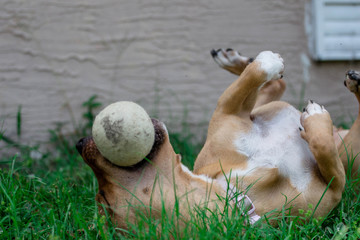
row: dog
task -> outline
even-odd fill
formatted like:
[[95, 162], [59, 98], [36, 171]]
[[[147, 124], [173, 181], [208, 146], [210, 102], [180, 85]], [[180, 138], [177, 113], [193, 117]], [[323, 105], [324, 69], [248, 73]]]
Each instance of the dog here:
[[[194, 169], [194, 174], [203, 174], [220, 182], [230, 177], [232, 185], [237, 186], [237, 191], [244, 191], [254, 204], [257, 214], [262, 216], [276, 209], [281, 210], [287, 207], [292, 215], [299, 215], [299, 209], [307, 210], [309, 206], [317, 206], [314, 217], [324, 216], [340, 202], [345, 182], [345, 172], [357, 173], [359, 166], [357, 159], [349, 165], [348, 161], [360, 151], [360, 144], [358, 140], [360, 133], [360, 122], [359, 117], [350, 130], [342, 130], [334, 127], [327, 109], [311, 100], [302, 113], [286, 102], [279, 101], [286, 87], [282, 74], [284, 69], [283, 60], [279, 54], [268, 51], [261, 52], [255, 59], [242, 56], [232, 49], [219, 49], [211, 52], [216, 63], [221, 67], [230, 72], [239, 76], [224, 92], [219, 99], [209, 124], [206, 142], [195, 162]], [[359, 88], [360, 74], [354, 71], [349, 71], [346, 75], [345, 86], [360, 100]]]
[[[156, 119], [152, 119], [155, 131], [155, 142], [149, 155], [142, 162], [130, 167], [120, 167], [113, 164], [103, 157], [97, 148], [92, 137], [84, 137], [75, 146], [85, 162], [91, 167], [98, 181], [98, 192], [95, 197], [100, 215], [106, 215], [110, 217], [113, 224], [122, 229], [128, 229], [128, 223], [137, 223], [139, 215], [157, 220], [171, 217], [172, 213], [177, 212], [179, 217], [178, 223], [180, 227], [185, 227], [191, 217], [191, 209], [197, 206], [221, 210], [225, 207], [222, 197], [230, 197], [232, 205], [241, 210], [241, 214], [246, 215], [248, 224], [254, 223], [267, 213], [275, 209], [280, 209], [287, 204], [292, 205], [292, 214], [298, 215], [297, 209], [306, 209], [309, 203], [316, 204], [322, 199], [315, 216], [324, 216], [340, 201], [345, 181], [345, 171], [340, 159], [334, 137], [341, 147], [353, 142], [359, 131], [356, 126], [349, 131], [338, 131], [344, 136], [344, 141], [334, 135], [332, 123], [328, 112], [316, 103], [310, 102], [302, 114], [285, 102], [278, 101], [285, 89], [285, 82], [281, 77], [284, 67], [282, 57], [271, 52], [263, 52], [255, 59], [244, 57], [232, 50], [212, 51], [213, 58], [221, 66], [240, 77], [221, 95], [210, 123], [206, 142], [195, 162], [194, 173], [181, 164], [181, 156], [174, 152], [165, 124]], [[345, 84], [357, 94], [356, 79], [359, 74], [349, 73]], [[360, 146], [356, 145], [353, 152], [360, 150]]]

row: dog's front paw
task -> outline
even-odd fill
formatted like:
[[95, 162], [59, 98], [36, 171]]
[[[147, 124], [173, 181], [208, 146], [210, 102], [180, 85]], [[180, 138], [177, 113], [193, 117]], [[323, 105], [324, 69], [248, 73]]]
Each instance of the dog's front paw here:
[[333, 136], [333, 124], [329, 112], [322, 106], [310, 100], [307, 106], [303, 110], [300, 121], [302, 126], [299, 128], [301, 137], [311, 145], [313, 150], [317, 151], [327, 149], [331, 150], [331, 146], [334, 146], [335, 150], [335, 144]]
[[344, 85], [352, 92], [357, 93], [359, 92], [360, 78], [360, 73], [358, 72], [353, 70], [349, 70], [346, 74], [346, 80], [345, 78]]
[[239, 52], [234, 50], [230, 48], [226, 49], [227, 50], [221, 49], [215, 50], [211, 50], [211, 54], [214, 60], [220, 67], [233, 73], [237, 75], [240, 75], [245, 68], [249, 63], [253, 61], [253, 59], [248, 57], [242, 56]]
[[284, 70], [284, 65], [283, 60], [279, 54], [278, 53], [274, 53], [271, 51], [263, 51], [256, 57], [255, 61], [259, 63], [260, 65], [261, 70], [265, 72], [267, 75], [267, 81], [272, 80], [274, 80], [282, 78], [282, 74]]
[[322, 134], [329, 133], [327, 134], [332, 134], [333, 125], [331, 119], [330, 115], [326, 109], [318, 104], [311, 100], [308, 103], [307, 107], [303, 108], [303, 112], [301, 115], [300, 121], [303, 128], [299, 127], [303, 134], [301, 134], [304, 139], [309, 139], [307, 135], [311, 134], [313, 137], [317, 137], [317, 134], [321, 133]]
[[320, 105], [311, 100], [309, 100], [307, 107], [304, 108], [301, 117], [301, 122], [303, 123], [305, 119], [316, 114], [321, 114], [328, 113], [328, 111], [323, 107], [325, 106], [320, 106]]

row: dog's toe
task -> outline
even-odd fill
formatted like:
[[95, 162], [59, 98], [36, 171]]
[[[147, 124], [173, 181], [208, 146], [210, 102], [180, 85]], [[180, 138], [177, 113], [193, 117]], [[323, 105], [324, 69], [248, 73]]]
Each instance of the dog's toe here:
[[231, 72], [237, 75], [240, 75], [247, 65], [253, 60], [249, 58], [241, 55], [239, 51], [236, 51], [231, 48], [227, 48], [225, 49], [219, 49], [215, 50], [215, 49], [211, 50], [210, 52], [215, 62], [222, 68]]
[[302, 119], [304, 120], [309, 117], [316, 114], [322, 114], [327, 112], [327, 110], [322, 106], [316, 103], [312, 100], [310, 100], [309, 99], [308, 104], [304, 109], [303, 107]]
[[213, 48], [210, 53], [212, 57], [214, 57], [218, 54], [217, 53]]

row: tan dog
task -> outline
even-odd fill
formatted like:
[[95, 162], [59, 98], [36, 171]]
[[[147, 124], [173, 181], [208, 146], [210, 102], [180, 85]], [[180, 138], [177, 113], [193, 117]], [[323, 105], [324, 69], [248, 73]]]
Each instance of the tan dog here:
[[[257, 213], [262, 215], [273, 209], [281, 209], [286, 201], [297, 209], [306, 209], [308, 203], [316, 204], [327, 186], [331, 182], [330, 187], [317, 211], [316, 216], [325, 215], [339, 202], [344, 185], [344, 171], [333, 139], [332, 122], [326, 110], [314, 103], [310, 103], [305, 112], [301, 114], [286, 103], [274, 101], [280, 98], [286, 86], [282, 79], [278, 80], [283, 70], [283, 63], [279, 55], [268, 52], [260, 54], [256, 60], [250, 64], [250, 59], [240, 56], [231, 50], [213, 52], [214, 59], [226, 69], [241, 76], [224, 93], [219, 100], [218, 106], [210, 123], [207, 141], [195, 164], [195, 173], [209, 175], [195, 175], [180, 163], [180, 159], [171, 146], [165, 124], [153, 119], [156, 136], [154, 145], [147, 159], [131, 167], [120, 167], [111, 163], [101, 155], [91, 137], [81, 139], [76, 146], [83, 159], [93, 169], [100, 187], [95, 199], [99, 204], [99, 213], [105, 215], [105, 209], [116, 227], [127, 229], [127, 222], [136, 223], [139, 215], [163, 220], [165, 213], [169, 219], [173, 212], [178, 212], [180, 226], [185, 226], [190, 217], [190, 209], [197, 205], [204, 205], [211, 209], [222, 208], [224, 202], [219, 200], [219, 196], [229, 194], [246, 207], [251, 223], [259, 219], [251, 200], [255, 203]], [[359, 130], [352, 130], [340, 133], [349, 136], [348, 143], [352, 142]], [[230, 192], [227, 192], [228, 185], [222, 172], [231, 176]], [[350, 74], [346, 85], [352, 86], [353, 82]], [[246, 189], [250, 184], [255, 184], [247, 191]], [[354, 153], [360, 148], [357, 144]]]
[[[263, 215], [274, 209], [280, 210], [284, 207], [290, 209], [292, 215], [299, 215], [299, 209], [307, 210], [309, 204], [315, 206], [321, 201], [315, 212], [314, 216], [324, 216], [339, 203], [344, 188], [345, 180], [344, 165], [347, 170], [348, 160], [340, 136], [344, 136], [344, 144], [355, 154], [360, 152], [360, 144], [358, 140], [360, 133], [360, 119], [357, 119], [350, 131], [333, 132], [333, 126], [328, 112], [321, 106], [310, 100], [303, 113], [298, 111], [287, 103], [278, 101], [285, 89], [285, 83], [282, 79], [283, 65], [283, 60], [280, 55], [268, 51], [260, 53], [255, 60], [240, 56], [238, 52], [229, 49], [225, 51], [220, 49], [212, 52], [213, 58], [223, 68], [239, 76], [237, 80], [227, 88], [220, 98], [209, 125], [206, 142], [195, 163], [194, 173], [206, 175], [217, 180], [221, 183], [224, 179], [223, 171], [231, 179], [231, 183], [237, 186], [237, 191], [246, 191], [248, 196], [253, 201], [258, 215]], [[345, 84], [356, 96], [360, 101], [358, 84], [360, 74], [349, 71]], [[359, 164], [357, 160], [353, 166], [353, 172], [358, 169]], [[337, 147], [342, 154], [340, 160]]]
[[[83, 138], [77, 143], [76, 147], [86, 163], [91, 167], [95, 174], [98, 181], [99, 190], [95, 200], [99, 203], [99, 211], [101, 215], [105, 215], [104, 206], [114, 225], [123, 229], [127, 229], [127, 223], [136, 223], [139, 217], [142, 216], [159, 220], [164, 219], [178, 221], [179, 226], [185, 226], [190, 219], [190, 210], [197, 205], [210, 208], [214, 210], [223, 208], [223, 202], [219, 199], [218, 195], [225, 196], [226, 190], [211, 179], [204, 176], [197, 176], [191, 173], [186, 167], [182, 165], [180, 156], [175, 153], [170, 143], [167, 131], [165, 125], [159, 121], [152, 119], [155, 130], [155, 142], [151, 151], [145, 160], [131, 167], [120, 167], [113, 164], [106, 159], [101, 155], [94, 142], [92, 137]], [[173, 213], [179, 219], [170, 219]], [[164, 213], [165, 208], [167, 216], [162, 216]]]

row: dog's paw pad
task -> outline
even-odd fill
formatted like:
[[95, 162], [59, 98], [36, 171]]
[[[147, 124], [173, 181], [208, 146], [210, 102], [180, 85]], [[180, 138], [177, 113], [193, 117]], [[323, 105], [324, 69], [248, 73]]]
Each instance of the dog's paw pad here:
[[278, 53], [274, 53], [271, 51], [263, 51], [257, 56], [255, 60], [259, 63], [260, 63], [260, 67], [267, 75], [267, 81], [271, 80], [275, 80], [281, 78], [284, 70], [284, 62], [280, 55]]
[[360, 73], [356, 71], [352, 70], [349, 70], [346, 74], [346, 79], [345, 77], [344, 85], [352, 92], [357, 93], [359, 92], [360, 78]]
[[311, 116], [318, 114], [322, 114], [327, 113], [327, 110], [323, 107], [325, 106], [320, 106], [320, 105], [311, 100], [309, 100], [307, 107], [306, 106], [303, 110], [302, 116], [301, 117], [302, 121]]

